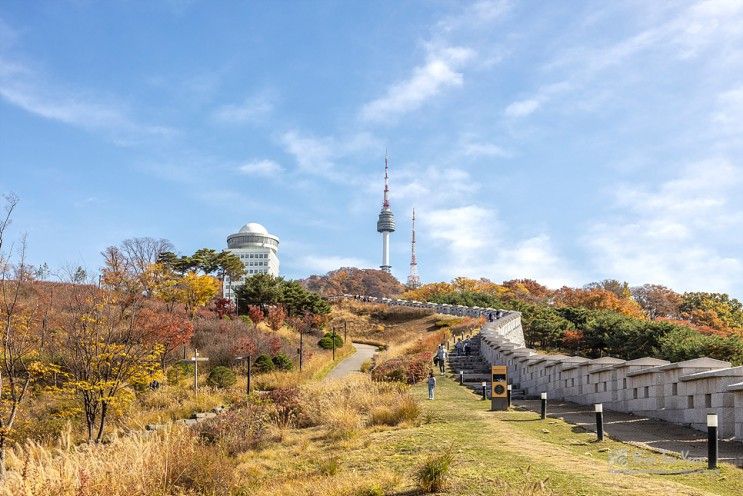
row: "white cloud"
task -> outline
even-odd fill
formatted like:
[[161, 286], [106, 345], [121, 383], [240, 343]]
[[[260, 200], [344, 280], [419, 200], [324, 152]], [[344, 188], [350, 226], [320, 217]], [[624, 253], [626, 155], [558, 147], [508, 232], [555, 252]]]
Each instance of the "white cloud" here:
[[[743, 179], [741, 171], [725, 159], [712, 159], [685, 167], [678, 175], [654, 188], [640, 185], [625, 185], [616, 189], [614, 204], [617, 211], [613, 217], [594, 222], [584, 238], [597, 270], [608, 276], [624, 279], [634, 285], [649, 282], [665, 284], [680, 290], [695, 290], [730, 291], [743, 275], [743, 260], [739, 257], [740, 243], [736, 236], [743, 228], [743, 216], [736, 193]], [[723, 248], [731, 245], [739, 248]]]
[[544, 104], [550, 100], [556, 95], [567, 91], [572, 87], [571, 83], [565, 82], [550, 84], [540, 87], [534, 95], [529, 98], [515, 101], [508, 105], [503, 113], [508, 117], [514, 118], [525, 117], [535, 112]]
[[504, 112], [508, 117], [521, 117], [529, 115], [538, 109], [541, 103], [538, 99], [533, 98], [529, 99], [516, 101], [507, 106]]
[[523, 239], [512, 237], [505, 227], [499, 220], [495, 211], [481, 206], [472, 204], [466, 206], [428, 211], [421, 218], [426, 237], [430, 239], [447, 254], [442, 270], [446, 277], [452, 278], [462, 276], [475, 278], [486, 277], [498, 281], [516, 278], [533, 278], [551, 287], [558, 287], [564, 284], [575, 284], [577, 279], [565, 262], [557, 253], [548, 235], [541, 234]]
[[174, 131], [168, 127], [145, 124], [136, 120], [124, 106], [119, 103], [90, 96], [82, 91], [63, 88], [45, 81], [43, 77], [23, 62], [9, 59], [0, 54], [0, 98], [13, 105], [38, 116], [96, 132], [101, 132], [108, 135], [119, 144], [126, 144], [146, 138], [161, 138], [173, 135]]
[[505, 158], [511, 155], [501, 147], [493, 143], [481, 142], [465, 141], [461, 146], [463, 154], [469, 157], [498, 157]]
[[269, 159], [263, 159], [261, 160], [257, 160], [246, 163], [238, 167], [238, 171], [242, 174], [247, 175], [271, 177], [279, 174], [284, 170], [279, 163]]
[[259, 122], [268, 117], [273, 110], [273, 96], [269, 93], [264, 93], [248, 98], [240, 104], [231, 104], [220, 107], [214, 111], [213, 116], [218, 121], [229, 123], [254, 123]]
[[410, 77], [389, 87], [384, 96], [367, 103], [361, 108], [361, 116], [364, 120], [374, 122], [383, 122], [389, 119], [394, 119], [400, 115], [419, 108], [427, 101], [440, 93], [447, 87], [457, 87], [463, 84], [463, 75], [458, 69], [474, 57], [474, 53], [471, 49], [460, 47], [444, 47], [429, 53], [427, 61], [424, 65], [416, 67]]
[[365, 260], [353, 257], [331, 256], [306, 255], [298, 259], [296, 265], [304, 270], [318, 274], [324, 274], [330, 271], [343, 267], [369, 268], [374, 265]]
[[507, 13], [511, 6], [511, 2], [502, 0], [480, 0], [469, 5], [461, 12], [456, 15], [444, 18], [438, 24], [438, 28], [444, 32], [449, 32], [461, 29], [472, 30], [470, 29], [481, 27], [500, 19]]
[[380, 153], [383, 147], [380, 141], [368, 132], [361, 132], [349, 135], [342, 138], [330, 137], [317, 137], [292, 130], [281, 135], [280, 141], [286, 152], [295, 158], [299, 172], [308, 175], [319, 176], [334, 181], [357, 183], [356, 178], [342, 169], [338, 163], [342, 159], [355, 156], [361, 153], [373, 152]]

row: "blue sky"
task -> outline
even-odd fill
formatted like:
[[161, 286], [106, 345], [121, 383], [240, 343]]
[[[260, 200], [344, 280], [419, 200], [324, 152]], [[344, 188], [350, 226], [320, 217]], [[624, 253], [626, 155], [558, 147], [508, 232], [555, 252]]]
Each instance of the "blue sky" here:
[[384, 152], [390, 151], [391, 203], [399, 225], [391, 244], [393, 272], [404, 281], [409, 259], [409, 216], [413, 206], [417, 211], [419, 268], [423, 281], [447, 280], [458, 275], [503, 279], [531, 276], [551, 286], [578, 285], [605, 278], [667, 284], [679, 290], [721, 290], [743, 297], [743, 5], [740, 1], [656, 2], [485, 2], [434, 1], [380, 2], [18, 1], [0, 3], [0, 192], [14, 191], [21, 199], [13, 230], [28, 235], [30, 261], [57, 267], [82, 265], [96, 270], [103, 247], [133, 236], [165, 237], [184, 254], [204, 246], [224, 248], [226, 236], [248, 221], [260, 222], [281, 238], [282, 273], [294, 279], [348, 265], [379, 266], [382, 242], [374, 227], [381, 203]]

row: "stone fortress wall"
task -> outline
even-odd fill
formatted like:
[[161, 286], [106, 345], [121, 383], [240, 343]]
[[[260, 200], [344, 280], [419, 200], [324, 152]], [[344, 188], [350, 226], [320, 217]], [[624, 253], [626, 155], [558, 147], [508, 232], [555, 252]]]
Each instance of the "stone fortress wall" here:
[[495, 315], [498, 310], [492, 309], [384, 298], [362, 297], [367, 301], [396, 306], [429, 309], [442, 314], [472, 317], [486, 317], [486, 322], [481, 329], [480, 353], [489, 363], [507, 366], [509, 382], [517, 390], [522, 390], [526, 396], [537, 397], [544, 391], [551, 400], [563, 400], [586, 405], [602, 403], [605, 409], [651, 417], [706, 431], [706, 414], [717, 413], [719, 421], [719, 433], [722, 438], [743, 441], [743, 366], [731, 367], [731, 363], [705, 357], [675, 363], [648, 357], [628, 361], [610, 357], [594, 359], [572, 356], [542, 354], [526, 347], [519, 312], [500, 310], [502, 317], [492, 322], [487, 321], [489, 313]]

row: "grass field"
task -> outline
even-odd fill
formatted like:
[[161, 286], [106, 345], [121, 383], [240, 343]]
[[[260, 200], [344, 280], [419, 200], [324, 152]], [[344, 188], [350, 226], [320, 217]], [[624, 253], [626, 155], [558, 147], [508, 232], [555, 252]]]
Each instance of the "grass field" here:
[[[423, 413], [419, 425], [390, 429], [366, 430], [349, 439], [331, 443], [314, 430], [294, 431], [280, 445], [245, 457], [240, 468], [256, 476], [255, 494], [278, 494], [274, 491], [289, 491], [295, 494], [382, 494], [393, 495], [416, 494], [415, 472], [430, 456], [450, 451], [454, 457], [446, 494], [457, 495], [551, 494], [558, 495], [743, 495], [743, 471], [730, 466], [723, 466], [720, 471], [705, 471], [684, 475], [633, 474], [621, 472], [637, 470], [659, 470], [678, 471], [704, 469], [704, 463], [672, 459], [610, 440], [600, 443], [592, 442], [595, 435], [574, 431], [572, 426], [556, 419], [539, 420], [536, 413], [522, 411], [488, 412], [489, 404], [448, 378], [439, 378], [436, 401], [427, 401], [424, 385], [415, 386], [412, 391], [422, 404]], [[623, 453], [628, 454], [626, 464], [621, 463]]]

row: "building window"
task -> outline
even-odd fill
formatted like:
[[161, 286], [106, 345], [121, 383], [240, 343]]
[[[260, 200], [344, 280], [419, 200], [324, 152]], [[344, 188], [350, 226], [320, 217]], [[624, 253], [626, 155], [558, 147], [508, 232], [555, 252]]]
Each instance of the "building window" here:
[[705, 407], [707, 408], [711, 408], [712, 406], [712, 395], [710, 394], [705, 394]]
[[638, 397], [638, 390], [639, 389], [635, 388], [633, 390], [633, 399], [637, 399]]
[[644, 397], [647, 398], [649, 397], [649, 386], [645, 386], [644, 389]]
[[694, 396], [692, 395], [688, 395], [687, 400], [687, 407], [691, 409], [692, 408], [694, 408]]
[[606, 392], [607, 390], [607, 382], [604, 382], [603, 385], [603, 391]]
[[594, 392], [597, 393], [599, 392], [599, 386], [597, 382], [594, 386]]
[[672, 395], [677, 395], [678, 393], [678, 383], [673, 383], [672, 386]]
[[586, 375], [586, 384], [590, 384], [590, 375]]
[[627, 387], [627, 379], [625, 378], [623, 378], [623, 389], [626, 389]]
[[571, 380], [571, 387], [574, 387], [575, 385], [575, 380], [573, 377]]

